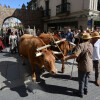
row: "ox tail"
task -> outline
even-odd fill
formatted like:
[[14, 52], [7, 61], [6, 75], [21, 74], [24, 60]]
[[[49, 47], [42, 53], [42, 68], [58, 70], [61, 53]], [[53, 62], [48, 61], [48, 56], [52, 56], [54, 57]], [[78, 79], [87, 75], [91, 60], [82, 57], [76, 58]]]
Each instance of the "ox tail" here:
[[21, 44], [24, 39], [25, 38], [20, 38], [18, 42], [18, 55], [21, 56], [20, 47]]

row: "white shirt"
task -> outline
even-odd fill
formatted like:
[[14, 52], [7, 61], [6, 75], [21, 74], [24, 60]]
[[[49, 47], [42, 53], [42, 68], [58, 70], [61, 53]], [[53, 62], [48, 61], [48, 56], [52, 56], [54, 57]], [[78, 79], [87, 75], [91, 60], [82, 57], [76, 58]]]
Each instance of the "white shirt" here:
[[10, 35], [9, 37], [9, 41], [11, 38], [13, 40], [17, 38], [17, 36], [15, 35]]
[[99, 38], [95, 44], [94, 43], [93, 52], [93, 60], [100, 60], [100, 40]]

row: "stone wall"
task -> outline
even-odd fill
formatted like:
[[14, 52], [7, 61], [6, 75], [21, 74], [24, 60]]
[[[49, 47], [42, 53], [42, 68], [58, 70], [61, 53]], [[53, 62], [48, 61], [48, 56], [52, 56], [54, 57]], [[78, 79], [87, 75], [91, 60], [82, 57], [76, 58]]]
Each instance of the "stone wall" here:
[[7, 18], [14, 17], [20, 20], [22, 23], [24, 27], [24, 28], [28, 28], [29, 25], [31, 29], [33, 29], [35, 25], [36, 29], [41, 29], [42, 31], [43, 27], [41, 18], [42, 16], [42, 10], [43, 9], [39, 8], [38, 9], [34, 11], [25, 9], [26, 8], [18, 9], [10, 8], [2, 7], [0, 4], [0, 28], [2, 28], [2, 25], [3, 23]]

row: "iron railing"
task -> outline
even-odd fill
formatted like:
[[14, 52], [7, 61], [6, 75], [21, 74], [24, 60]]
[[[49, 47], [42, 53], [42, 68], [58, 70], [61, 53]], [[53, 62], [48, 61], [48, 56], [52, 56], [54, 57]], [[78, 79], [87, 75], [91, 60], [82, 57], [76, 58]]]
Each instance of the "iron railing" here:
[[70, 3], [66, 3], [64, 4], [63, 4], [56, 6], [56, 14], [66, 13], [70, 13]]

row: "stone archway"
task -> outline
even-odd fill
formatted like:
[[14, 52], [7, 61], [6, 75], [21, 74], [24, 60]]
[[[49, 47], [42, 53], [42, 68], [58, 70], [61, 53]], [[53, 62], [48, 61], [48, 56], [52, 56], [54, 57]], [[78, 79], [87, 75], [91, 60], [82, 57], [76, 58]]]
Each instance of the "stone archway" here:
[[5, 18], [2, 24], [2, 28], [4, 23], [7, 19], [12, 18], [14, 18], [20, 21], [23, 27], [24, 27], [23, 24], [23, 22], [19, 19], [14, 17], [14, 16], [10, 16], [6, 18]]
[[20, 9], [9, 8], [3, 7], [0, 5], [0, 28], [1, 28], [4, 21], [6, 19], [10, 17], [14, 17], [19, 19], [22, 23], [24, 27], [24, 28], [28, 28], [29, 25], [31, 29], [33, 29], [35, 25], [36, 28], [40, 28], [42, 31], [43, 27], [42, 20], [41, 21], [42, 15], [42, 9], [41, 8], [33, 11], [34, 10], [28, 10], [23, 7]]

